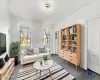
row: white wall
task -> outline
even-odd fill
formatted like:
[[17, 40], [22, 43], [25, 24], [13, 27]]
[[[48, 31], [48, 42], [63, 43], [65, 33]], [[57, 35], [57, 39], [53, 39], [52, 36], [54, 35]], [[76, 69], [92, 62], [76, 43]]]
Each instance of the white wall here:
[[0, 31], [1, 33], [5, 33], [6, 35], [6, 41], [7, 49], [6, 53], [1, 56], [0, 55], [0, 59], [2, 56], [4, 58], [6, 54], [9, 54], [9, 49], [10, 37], [9, 39], [10, 35], [9, 32], [10, 24], [9, 15], [7, 7], [8, 1], [6, 0], [0, 0]]
[[[70, 16], [66, 17], [66, 19], [56, 24], [54, 28], [54, 31], [60, 31], [60, 29], [61, 29], [68, 26], [78, 23], [81, 23], [82, 25], [81, 32], [82, 30], [81, 34], [82, 32], [81, 39], [82, 37], [81, 41], [82, 40], [81, 46], [82, 44], [81, 48], [82, 46], [81, 55], [82, 53], [81, 59], [82, 57], [81, 63], [82, 61], [81, 66], [82, 68], [87, 69], [87, 30], [88, 26], [87, 25], [87, 21], [97, 17], [100, 17], [100, 0], [94, 0], [94, 1], [83, 7], [71, 14]], [[55, 49], [53, 51], [55, 54]], [[55, 41], [54, 39], [53, 41]]]
[[[20, 41], [20, 33], [18, 29], [17, 22], [18, 21], [28, 22], [32, 24], [31, 26], [33, 27], [31, 29], [32, 35], [31, 43], [32, 41], [31, 48], [32, 48], [44, 47], [43, 42], [43, 25], [41, 21], [31, 21], [33, 20], [27, 21], [25, 20], [15, 16], [12, 14], [10, 14], [10, 19], [11, 17], [10, 21], [11, 19], [11, 26], [10, 30], [11, 34], [11, 41]], [[52, 46], [52, 33], [52, 29], [50, 30], [51, 34], [50, 32], [51, 36], [51, 42], [50, 46]], [[23, 47], [25, 48], [29, 48], [31, 47]], [[51, 48], [51, 53], [52, 51], [52, 47]], [[49, 25], [48, 24], [48, 26], [49, 26]]]
[[20, 35], [17, 25], [17, 20], [15, 16], [11, 14], [10, 13], [11, 26], [10, 30], [11, 36], [11, 41], [19, 41], [20, 39]]
[[[18, 29], [17, 22], [19, 21], [28, 22], [32, 24], [31, 33], [32, 31], [32, 36], [31, 43], [32, 41], [31, 48], [41, 47], [43, 47], [43, 31], [41, 22], [37, 22], [27, 21], [23, 19], [19, 19], [21, 18], [15, 16], [11, 14], [10, 13], [11, 23], [11, 31], [10, 29], [11, 33], [11, 41], [20, 41], [20, 31]], [[31, 47], [22, 47], [25, 48], [29, 48]]]
[[43, 30], [41, 22], [33, 22], [32, 25], [33, 28], [32, 32], [33, 30], [32, 35], [32, 44], [33, 48], [41, 47], [45, 47], [43, 45]]

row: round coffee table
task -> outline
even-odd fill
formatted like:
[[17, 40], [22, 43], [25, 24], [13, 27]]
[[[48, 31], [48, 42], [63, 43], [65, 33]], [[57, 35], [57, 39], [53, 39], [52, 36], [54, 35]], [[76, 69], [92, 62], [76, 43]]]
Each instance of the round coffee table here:
[[50, 71], [50, 69], [53, 65], [53, 60], [47, 60], [46, 64], [42, 65], [41, 65], [39, 61], [36, 61], [33, 65], [33, 66], [36, 70], [36, 75], [38, 70], [39, 72], [40, 70], [40, 74], [39, 79], [41, 79], [41, 71], [44, 70], [49, 70], [49, 72], [51, 76], [51, 80], [52, 80], [52, 75]]

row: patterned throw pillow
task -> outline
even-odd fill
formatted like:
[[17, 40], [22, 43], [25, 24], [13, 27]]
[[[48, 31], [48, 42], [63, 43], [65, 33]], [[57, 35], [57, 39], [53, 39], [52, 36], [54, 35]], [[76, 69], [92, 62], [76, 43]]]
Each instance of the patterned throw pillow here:
[[21, 54], [25, 55], [23, 56], [27, 55], [26, 49], [22, 49], [20, 50]]
[[26, 49], [27, 54], [29, 55], [33, 55], [34, 53], [33, 49]]

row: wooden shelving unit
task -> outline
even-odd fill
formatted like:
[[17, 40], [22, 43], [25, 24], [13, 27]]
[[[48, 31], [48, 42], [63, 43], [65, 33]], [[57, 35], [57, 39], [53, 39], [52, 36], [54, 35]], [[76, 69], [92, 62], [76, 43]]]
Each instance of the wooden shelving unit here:
[[80, 39], [81, 33], [81, 25], [80, 24], [77, 24], [73, 25], [69, 27], [65, 28], [61, 30], [61, 47], [60, 45], [61, 48], [60, 53], [60, 57], [70, 62], [75, 65], [76, 65], [76, 69], [78, 65], [79, 67], [81, 62], [81, 60], [80, 62], [81, 58], [81, 51], [80, 53], [81, 49], [81, 37]]
[[10, 77], [13, 72], [14, 68], [14, 58], [10, 58], [12, 59], [9, 59], [8, 63], [7, 61], [6, 63], [2, 69], [0, 69], [0, 80], [9, 80]]

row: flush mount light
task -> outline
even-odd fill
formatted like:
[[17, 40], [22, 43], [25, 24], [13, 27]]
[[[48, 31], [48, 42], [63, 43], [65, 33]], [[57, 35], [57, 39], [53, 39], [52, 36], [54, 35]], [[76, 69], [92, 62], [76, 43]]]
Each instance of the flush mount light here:
[[51, 6], [50, 3], [46, 3], [45, 6], [48, 10]]
[[53, 10], [54, 6], [54, 0], [39, 0], [41, 1], [39, 6], [40, 6], [41, 9], [48, 12], [48, 11]]
[[51, 0], [46, 0], [45, 3], [45, 7], [46, 9], [50, 9], [51, 8], [51, 4], [52, 4]]

